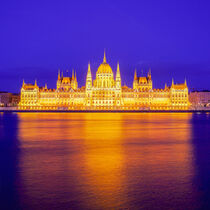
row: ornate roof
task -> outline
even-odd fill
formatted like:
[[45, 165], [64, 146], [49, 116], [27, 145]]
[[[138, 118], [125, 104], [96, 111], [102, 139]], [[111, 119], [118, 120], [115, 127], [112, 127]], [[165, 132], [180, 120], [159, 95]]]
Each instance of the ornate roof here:
[[36, 88], [38, 88], [36, 80], [35, 79], [35, 83], [33, 84], [28, 84], [30, 83], [26, 84], [23, 79], [22, 89], [23, 88], [26, 90], [32, 90]]
[[175, 89], [183, 89], [187, 88], [186, 84], [184, 83], [182, 84], [174, 84], [173, 87]]

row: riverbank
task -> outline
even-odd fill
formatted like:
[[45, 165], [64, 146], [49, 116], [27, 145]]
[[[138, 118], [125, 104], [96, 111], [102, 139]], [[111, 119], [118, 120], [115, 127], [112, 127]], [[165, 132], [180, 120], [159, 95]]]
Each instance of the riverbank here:
[[16, 112], [35, 113], [56, 113], [77, 113], [108, 113], [129, 113], [207, 113], [209, 112], [210, 114], [210, 109], [189, 110], [18, 110], [17, 108], [13, 107], [1, 107], [0, 109], [0, 113], [7, 113]]

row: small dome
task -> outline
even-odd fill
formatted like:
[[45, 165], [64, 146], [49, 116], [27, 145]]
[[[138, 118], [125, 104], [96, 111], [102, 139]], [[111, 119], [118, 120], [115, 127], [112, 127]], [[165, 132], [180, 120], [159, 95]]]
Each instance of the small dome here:
[[70, 82], [70, 77], [63, 77], [62, 82], [64, 84], [69, 84]]
[[147, 78], [145, 77], [140, 77], [139, 80], [140, 83], [146, 84], [147, 82]]

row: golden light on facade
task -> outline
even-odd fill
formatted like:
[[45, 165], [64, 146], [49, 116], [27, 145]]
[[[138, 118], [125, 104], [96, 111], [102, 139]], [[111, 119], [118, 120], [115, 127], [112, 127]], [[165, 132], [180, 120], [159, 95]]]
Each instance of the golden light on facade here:
[[97, 71], [95, 80], [93, 80], [91, 70], [90, 64], [88, 64], [88, 68], [85, 87], [78, 88], [78, 84], [76, 74], [76, 72], [72, 71], [72, 77], [64, 77], [62, 72], [61, 76], [59, 70], [58, 74], [57, 85], [56, 89], [49, 89], [46, 84], [45, 87], [38, 87], [36, 80], [34, 84], [25, 84], [24, 80], [21, 90], [21, 99], [18, 107], [22, 110], [26, 110], [30, 109], [35, 110], [107, 110], [187, 110], [190, 104], [188, 98], [188, 89], [186, 81], [182, 84], [174, 84], [173, 79], [170, 88], [166, 84], [164, 89], [154, 89], [150, 69], [146, 77], [138, 77], [136, 71], [134, 72], [133, 88], [121, 85], [121, 79], [119, 63], [117, 65], [116, 76], [115, 78], [112, 70], [110, 66], [107, 62], [105, 52], [103, 62], [99, 67]]

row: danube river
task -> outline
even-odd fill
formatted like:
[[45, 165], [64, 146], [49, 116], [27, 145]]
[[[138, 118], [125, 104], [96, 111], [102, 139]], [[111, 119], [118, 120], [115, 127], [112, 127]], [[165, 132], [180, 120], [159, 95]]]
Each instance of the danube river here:
[[135, 209], [210, 209], [210, 114], [172, 113], [12, 113], [4, 114], [0, 112], [0, 209], [51, 209], [118, 209], [122, 208]]

